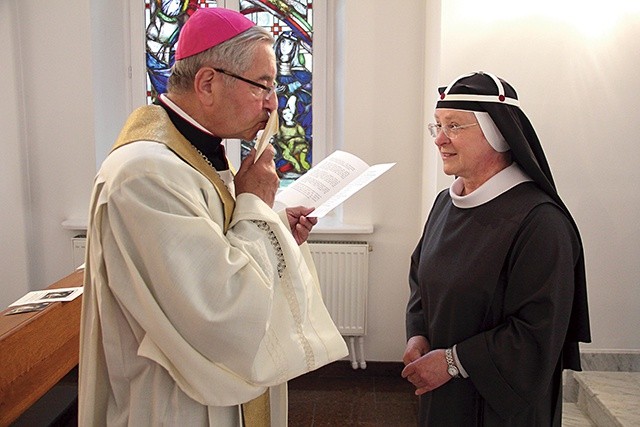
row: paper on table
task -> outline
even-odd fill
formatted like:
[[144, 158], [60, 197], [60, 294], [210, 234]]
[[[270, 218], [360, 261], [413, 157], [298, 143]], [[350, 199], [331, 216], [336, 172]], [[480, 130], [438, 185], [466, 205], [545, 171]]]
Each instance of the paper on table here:
[[36, 291], [31, 291], [13, 303], [9, 305], [9, 307], [25, 305], [26, 304], [57, 302], [71, 301], [79, 296], [83, 293], [83, 287], [75, 287], [71, 288], [58, 288]]
[[338, 150], [334, 152], [276, 195], [276, 202], [274, 208], [277, 210], [285, 207], [300, 206], [314, 207], [316, 209], [308, 216], [320, 218], [342, 203], [365, 186], [394, 166], [396, 163], [388, 163], [371, 166], [353, 154]]
[[256, 154], [254, 160], [254, 164], [263, 152], [269, 143], [273, 135], [274, 135], [278, 132], [279, 124], [279, 120], [277, 111], [273, 111], [270, 115], [269, 119], [257, 142], [255, 146], [256, 150]]

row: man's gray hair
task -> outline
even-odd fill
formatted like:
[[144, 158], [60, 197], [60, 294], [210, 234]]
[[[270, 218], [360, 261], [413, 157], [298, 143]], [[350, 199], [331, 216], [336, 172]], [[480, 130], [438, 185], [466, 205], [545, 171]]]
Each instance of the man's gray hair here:
[[255, 53], [256, 48], [262, 43], [274, 44], [274, 39], [270, 33], [262, 27], [256, 25], [234, 37], [220, 44], [195, 55], [174, 62], [168, 82], [168, 92], [183, 93], [192, 90], [195, 77], [198, 70], [204, 66], [222, 68], [230, 72], [241, 74], [251, 66]]

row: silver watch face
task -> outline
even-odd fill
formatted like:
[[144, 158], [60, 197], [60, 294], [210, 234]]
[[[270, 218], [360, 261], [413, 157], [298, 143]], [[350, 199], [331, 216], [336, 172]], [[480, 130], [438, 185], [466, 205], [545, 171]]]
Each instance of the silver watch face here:
[[454, 377], [458, 376], [459, 372], [457, 368], [455, 366], [451, 366], [449, 367], [448, 368], [448, 372], [450, 376]]

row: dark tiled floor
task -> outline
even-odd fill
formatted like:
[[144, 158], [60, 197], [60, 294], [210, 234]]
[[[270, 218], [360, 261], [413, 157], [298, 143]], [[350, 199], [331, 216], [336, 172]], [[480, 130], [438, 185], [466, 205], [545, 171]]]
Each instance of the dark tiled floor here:
[[344, 426], [393, 426], [397, 427], [416, 426], [417, 398], [413, 393], [414, 389], [408, 382], [400, 377], [402, 363], [376, 362], [368, 362], [366, 369], [353, 370], [348, 361], [339, 361], [293, 380], [289, 382], [289, 427]]

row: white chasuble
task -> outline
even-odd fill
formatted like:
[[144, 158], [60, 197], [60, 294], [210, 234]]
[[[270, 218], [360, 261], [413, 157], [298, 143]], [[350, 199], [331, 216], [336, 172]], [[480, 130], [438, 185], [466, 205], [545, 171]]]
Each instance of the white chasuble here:
[[[286, 381], [341, 358], [349, 353], [323, 303], [315, 270], [307, 245], [297, 246], [286, 221], [254, 195], [245, 193], [238, 196], [230, 218], [225, 218], [222, 190], [158, 139], [133, 141], [111, 152], [95, 178], [90, 209], [82, 316], [79, 394], [79, 421], [82, 426], [121, 425], [242, 426], [239, 405], [271, 390], [271, 426], [286, 426]], [[158, 107], [141, 107], [143, 118], [147, 110], [158, 116]], [[172, 127], [168, 118], [154, 118], [166, 121], [153, 127]]]

